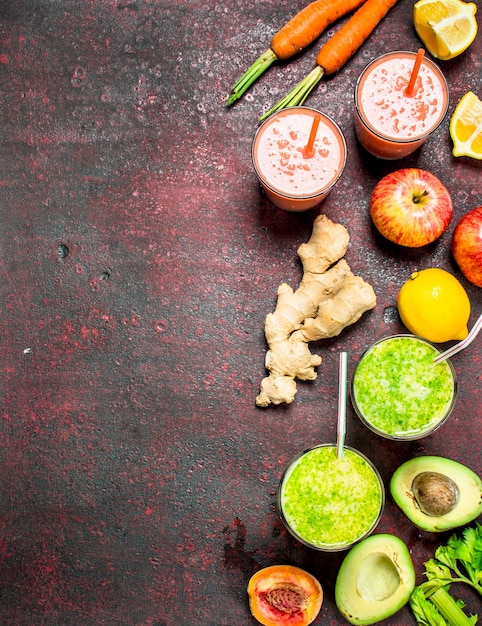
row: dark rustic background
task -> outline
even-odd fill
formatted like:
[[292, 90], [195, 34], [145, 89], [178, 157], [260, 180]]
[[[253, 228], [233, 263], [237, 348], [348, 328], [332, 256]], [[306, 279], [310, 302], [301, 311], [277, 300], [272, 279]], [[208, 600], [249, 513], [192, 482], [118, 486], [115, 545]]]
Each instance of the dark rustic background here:
[[[378, 54], [394, 49], [416, 50], [420, 44], [412, 26], [412, 0], [400, 0], [362, 48], [337, 75], [324, 80], [306, 103], [330, 114], [345, 132], [349, 153], [345, 173], [331, 196], [316, 210], [294, 215], [275, 208], [260, 193], [249, 155], [258, 116], [312, 68], [320, 42], [288, 64], [273, 66], [235, 107], [224, 107], [230, 85], [268, 45], [274, 32], [307, 2], [252, 0], [217, 2], [186, 0], [0, 0], [1, 155], [0, 174], [1, 421], [0, 426], [0, 623], [11, 625], [249, 626], [255, 623], [248, 610], [246, 584], [259, 567], [288, 562], [308, 569], [322, 581], [326, 598], [316, 625], [345, 625], [334, 604], [334, 579], [344, 553], [329, 556], [306, 549], [288, 536], [275, 513], [275, 494], [280, 474], [290, 458], [312, 444], [334, 441], [339, 351], [349, 351], [349, 375], [363, 350], [377, 338], [404, 330], [396, 311], [396, 293], [412, 271], [436, 265], [454, 273], [466, 288], [472, 303], [471, 325], [482, 310], [482, 290], [464, 280], [450, 255], [451, 234], [460, 216], [482, 202], [480, 161], [452, 157], [448, 126], [455, 104], [469, 88], [481, 95], [481, 34], [465, 54], [441, 65], [450, 86], [450, 109], [444, 123], [418, 153], [401, 162], [378, 162], [358, 146], [352, 125], [353, 89], [361, 69]], [[323, 359], [316, 382], [301, 384], [293, 405], [261, 410], [254, 403], [265, 369], [264, 316], [273, 309], [278, 285], [285, 280], [295, 288], [302, 276], [296, 248], [310, 236], [313, 220], [320, 211], [347, 226], [352, 237], [346, 260], [376, 290], [378, 306], [336, 339], [311, 346]], [[363, 428], [348, 405], [348, 443], [367, 454], [377, 465], [386, 483], [400, 463], [419, 454], [444, 455], [467, 464], [481, 474], [481, 340], [453, 359], [460, 384], [458, 402], [448, 424], [427, 439], [413, 443], [388, 443]], [[382, 175], [406, 165], [428, 169], [446, 183], [454, 200], [454, 220], [435, 244], [416, 250], [401, 250], [376, 234], [367, 212], [371, 190]], [[407, 542], [421, 583], [424, 562], [446, 538], [416, 530], [389, 499], [377, 532], [393, 532]], [[383, 623], [400, 626], [416, 624], [407, 607]], [[482, 609], [474, 595], [465, 594], [472, 613]]]

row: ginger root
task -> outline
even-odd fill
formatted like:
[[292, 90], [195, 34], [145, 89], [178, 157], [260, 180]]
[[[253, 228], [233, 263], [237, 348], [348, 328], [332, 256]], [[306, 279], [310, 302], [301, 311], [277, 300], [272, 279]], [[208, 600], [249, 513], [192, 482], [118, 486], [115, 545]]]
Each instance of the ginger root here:
[[265, 334], [268, 347], [265, 362], [269, 375], [262, 380], [259, 394], [256, 399], [256, 405], [260, 407], [293, 402], [297, 391], [295, 379], [314, 380], [317, 376], [315, 369], [322, 361], [320, 356], [311, 354], [307, 343], [336, 336], [347, 326], [354, 323], [367, 311], [376, 305], [376, 297], [372, 287], [361, 278], [352, 273], [344, 258], [349, 242], [349, 233], [343, 225], [334, 223], [323, 215], [319, 215], [314, 222], [312, 234], [308, 242], [300, 245], [297, 251], [303, 266], [303, 277], [296, 292], [285, 282], [279, 286], [276, 309], [265, 317]]

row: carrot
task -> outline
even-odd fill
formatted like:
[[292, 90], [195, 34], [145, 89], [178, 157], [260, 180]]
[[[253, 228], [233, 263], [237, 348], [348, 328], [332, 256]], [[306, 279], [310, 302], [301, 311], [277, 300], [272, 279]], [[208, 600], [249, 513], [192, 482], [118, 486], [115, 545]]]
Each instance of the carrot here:
[[332, 74], [339, 70], [361, 46], [388, 12], [399, 0], [367, 0], [343, 26], [321, 48], [317, 55], [315, 68], [305, 77], [285, 96], [273, 107], [259, 119], [263, 120], [271, 114], [284, 108], [303, 104], [308, 96], [324, 75]]
[[359, 7], [366, 0], [316, 0], [304, 8], [296, 15], [272, 38], [271, 47], [278, 60], [287, 60], [310, 44], [331, 24], [343, 16]]
[[241, 97], [246, 90], [277, 60], [285, 61], [300, 52], [314, 41], [329, 25], [348, 13], [354, 10], [367, 0], [315, 0], [301, 10], [290, 20], [273, 36], [270, 46], [234, 84], [227, 102], [228, 106], [232, 104]]
[[382, 19], [395, 4], [398, 0], [370, 0], [356, 12], [353, 16], [320, 50], [317, 56], [316, 61], [317, 65], [323, 68], [325, 74], [330, 74], [334, 73], [340, 69], [361, 46]]

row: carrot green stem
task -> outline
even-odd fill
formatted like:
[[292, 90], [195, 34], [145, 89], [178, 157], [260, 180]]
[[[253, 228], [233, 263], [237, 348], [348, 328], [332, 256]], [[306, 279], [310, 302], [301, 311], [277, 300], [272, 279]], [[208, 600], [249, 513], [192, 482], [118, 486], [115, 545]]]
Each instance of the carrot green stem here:
[[262, 54], [234, 84], [231, 89], [231, 93], [227, 101], [228, 106], [232, 104], [239, 99], [250, 86], [278, 59], [271, 47]]
[[259, 122], [265, 119], [273, 113], [281, 110], [285, 108], [303, 104], [308, 96], [324, 75], [324, 71], [321, 66], [317, 65], [311, 72], [300, 81], [298, 83], [289, 93], [276, 103], [272, 108], [259, 118]]

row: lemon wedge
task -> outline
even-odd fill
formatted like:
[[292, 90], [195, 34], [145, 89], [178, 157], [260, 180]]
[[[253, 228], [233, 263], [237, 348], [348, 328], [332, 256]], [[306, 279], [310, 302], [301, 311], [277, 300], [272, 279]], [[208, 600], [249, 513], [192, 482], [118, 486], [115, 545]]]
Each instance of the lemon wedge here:
[[476, 37], [478, 28], [475, 16], [478, 6], [473, 2], [464, 2], [460, 0], [419, 0], [413, 7], [413, 21], [416, 32], [430, 54], [437, 59], [446, 60], [452, 59], [459, 55], [469, 47]]
[[454, 146], [452, 152], [454, 156], [466, 156], [482, 160], [482, 101], [472, 91], [468, 91], [461, 99], [457, 105], [453, 113], [450, 121], [449, 130]]

